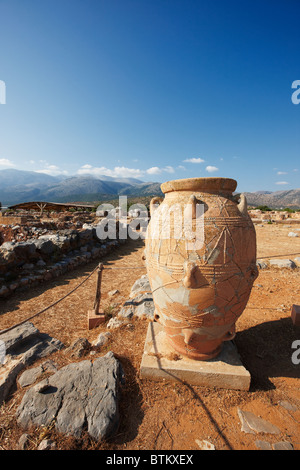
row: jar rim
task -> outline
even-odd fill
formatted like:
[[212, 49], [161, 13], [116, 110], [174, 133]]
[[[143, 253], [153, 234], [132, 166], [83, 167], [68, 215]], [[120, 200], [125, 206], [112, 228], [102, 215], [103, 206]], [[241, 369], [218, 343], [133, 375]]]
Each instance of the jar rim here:
[[173, 180], [162, 183], [161, 189], [164, 194], [169, 192], [176, 191], [188, 191], [211, 192], [234, 192], [237, 186], [237, 181], [233, 179], [229, 178], [219, 177], [198, 177], [194, 178], [190, 178]]

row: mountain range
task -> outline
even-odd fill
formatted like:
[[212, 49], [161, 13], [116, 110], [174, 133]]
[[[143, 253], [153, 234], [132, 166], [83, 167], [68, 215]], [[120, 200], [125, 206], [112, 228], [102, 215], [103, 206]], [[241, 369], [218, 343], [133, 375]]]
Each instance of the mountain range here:
[[[69, 202], [98, 202], [109, 197], [124, 195], [135, 197], [162, 195], [160, 187], [161, 183], [155, 182], [146, 182], [133, 178], [115, 178], [107, 176], [96, 177], [91, 175], [64, 177], [66, 176], [52, 176], [42, 173], [12, 169], [0, 170], [0, 200], [3, 207], [25, 202], [34, 201]], [[279, 191], [274, 192], [266, 191], [248, 192], [244, 193], [250, 206], [254, 206], [265, 205], [271, 208], [283, 208], [287, 207], [296, 208], [300, 208], [300, 189]]]
[[135, 196], [149, 196], [161, 194], [160, 183], [146, 183], [134, 178], [115, 178], [107, 176], [102, 176], [98, 178], [91, 175], [64, 177], [60, 176], [56, 177], [41, 173], [36, 172], [11, 169], [0, 170], [0, 200], [3, 207], [25, 202], [34, 201], [63, 202], [97, 202], [110, 196], [126, 195]]

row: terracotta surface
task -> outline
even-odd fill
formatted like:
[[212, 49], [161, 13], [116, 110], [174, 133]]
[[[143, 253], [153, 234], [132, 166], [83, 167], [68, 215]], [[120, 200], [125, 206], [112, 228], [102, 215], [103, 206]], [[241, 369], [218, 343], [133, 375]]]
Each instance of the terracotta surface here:
[[[147, 269], [154, 298], [156, 318], [164, 327], [168, 340], [179, 353], [196, 360], [207, 360], [217, 356], [220, 352], [224, 341], [232, 339], [235, 334], [235, 323], [242, 313], [248, 301], [253, 283], [257, 277], [256, 256], [256, 237], [253, 224], [247, 212], [247, 203], [243, 196], [238, 199], [232, 195], [237, 185], [235, 180], [224, 178], [194, 178], [172, 181], [162, 184], [161, 188], [165, 195], [163, 202], [155, 208], [152, 203], [151, 210], [152, 215], [145, 243], [145, 252]], [[192, 217], [192, 231], [196, 230], [196, 204], [204, 204], [204, 213], [202, 219], [204, 230], [203, 246], [194, 248], [192, 243], [187, 243], [187, 237], [190, 241], [189, 233], [183, 231], [180, 239], [177, 234], [178, 224], [178, 212], [170, 210], [170, 236], [166, 238], [164, 228], [168, 222], [168, 210], [176, 204], [184, 214], [189, 213]]]

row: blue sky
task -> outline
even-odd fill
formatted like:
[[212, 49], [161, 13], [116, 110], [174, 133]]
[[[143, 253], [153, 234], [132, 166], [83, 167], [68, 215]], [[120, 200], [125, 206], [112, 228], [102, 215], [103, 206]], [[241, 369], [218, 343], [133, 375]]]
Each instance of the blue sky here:
[[300, 188], [300, 104], [292, 103], [292, 83], [300, 78], [299, 46], [300, 42], [300, 2], [296, 0], [18, 0], [0, 0], [0, 77], [6, 88], [6, 104], [0, 104], [0, 169], [11, 168], [46, 172], [53, 175], [104, 174], [111, 176], [131, 176], [147, 181], [166, 181], [171, 179], [207, 176], [231, 177], [238, 180], [238, 191], [277, 190]]

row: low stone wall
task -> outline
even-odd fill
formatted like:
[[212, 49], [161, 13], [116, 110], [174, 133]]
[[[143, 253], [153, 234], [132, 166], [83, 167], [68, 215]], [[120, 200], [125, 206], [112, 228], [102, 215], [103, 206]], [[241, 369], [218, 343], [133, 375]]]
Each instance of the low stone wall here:
[[127, 240], [99, 240], [96, 233], [96, 228], [92, 226], [86, 226], [80, 230], [65, 230], [55, 233], [40, 236], [39, 238], [28, 240], [24, 242], [5, 242], [0, 247], [0, 299], [5, 298], [18, 290], [28, 289], [28, 287], [35, 286], [42, 282], [50, 280], [59, 276], [71, 270], [80, 265], [85, 264], [93, 260], [99, 259], [125, 242]]

